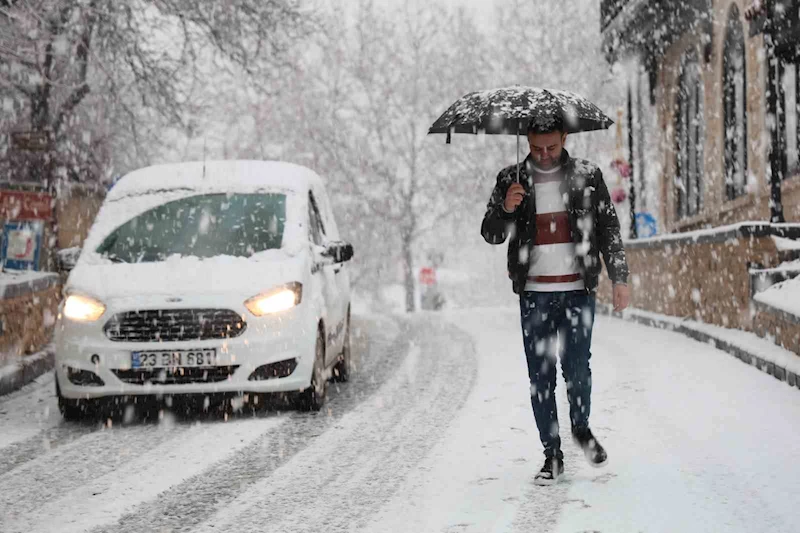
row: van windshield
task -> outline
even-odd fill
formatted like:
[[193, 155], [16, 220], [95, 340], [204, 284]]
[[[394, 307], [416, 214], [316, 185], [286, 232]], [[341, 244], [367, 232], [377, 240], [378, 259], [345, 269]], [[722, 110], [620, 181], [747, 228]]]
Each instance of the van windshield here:
[[211, 194], [194, 196], [169, 202], [138, 215], [113, 231], [95, 251], [112, 261], [129, 263], [162, 261], [172, 255], [206, 258], [224, 255], [242, 257], [249, 257], [256, 253], [281, 247], [286, 217], [286, 195], [277, 193], [261, 194]]

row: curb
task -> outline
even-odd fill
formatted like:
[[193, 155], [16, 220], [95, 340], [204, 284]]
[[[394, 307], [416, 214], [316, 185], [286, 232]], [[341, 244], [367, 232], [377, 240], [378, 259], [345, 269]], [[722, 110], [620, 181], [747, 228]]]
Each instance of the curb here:
[[692, 328], [682, 324], [676, 324], [672, 322], [638, 315], [630, 311], [624, 316], [619, 313], [615, 313], [610, 305], [597, 303], [596, 308], [598, 314], [638, 323], [643, 325], [676, 332], [700, 342], [708, 344], [735, 357], [745, 363], [786, 383], [791, 387], [800, 390], [800, 375], [790, 371], [785, 368], [716, 336]]
[[0, 397], [15, 391], [36, 379], [54, 367], [54, 352], [52, 346], [48, 346], [42, 351], [34, 355], [26, 357], [19, 362], [10, 365], [4, 369], [0, 370]]

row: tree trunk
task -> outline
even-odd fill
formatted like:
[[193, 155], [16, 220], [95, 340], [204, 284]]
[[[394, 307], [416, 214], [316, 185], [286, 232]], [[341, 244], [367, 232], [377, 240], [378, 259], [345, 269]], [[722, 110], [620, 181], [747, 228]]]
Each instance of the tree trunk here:
[[404, 234], [402, 240], [402, 251], [404, 271], [404, 282], [406, 301], [406, 312], [414, 312], [416, 309], [415, 286], [415, 279], [413, 265], [412, 242], [412, 236], [409, 234]]

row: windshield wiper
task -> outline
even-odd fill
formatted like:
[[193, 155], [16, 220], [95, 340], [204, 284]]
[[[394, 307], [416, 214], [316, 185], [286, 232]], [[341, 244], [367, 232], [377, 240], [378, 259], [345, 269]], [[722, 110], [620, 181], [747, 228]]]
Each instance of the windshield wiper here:
[[104, 257], [115, 263], [126, 263], [129, 261], [126, 261], [118, 256], [114, 254], [105, 254]]

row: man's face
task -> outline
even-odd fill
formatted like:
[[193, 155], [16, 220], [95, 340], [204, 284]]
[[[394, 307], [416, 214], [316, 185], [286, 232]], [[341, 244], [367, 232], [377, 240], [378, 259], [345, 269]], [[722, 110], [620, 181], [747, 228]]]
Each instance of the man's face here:
[[538, 167], [545, 170], [553, 168], [559, 164], [563, 148], [567, 137], [566, 133], [558, 132], [543, 134], [529, 134], [528, 139], [532, 156], [535, 162]]

